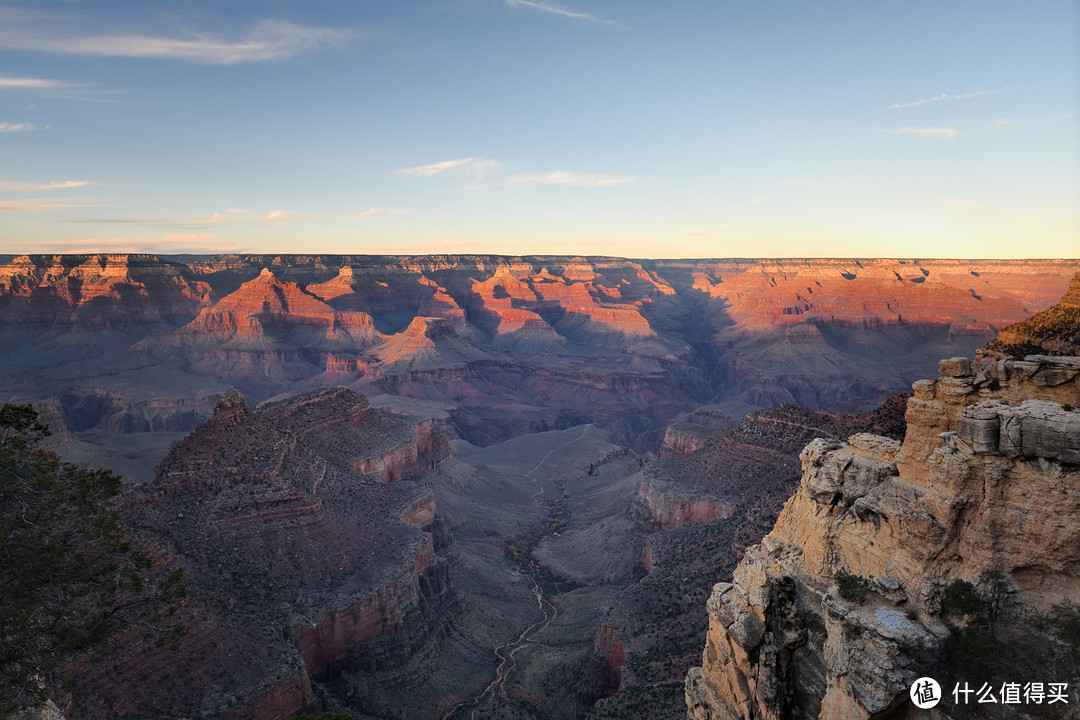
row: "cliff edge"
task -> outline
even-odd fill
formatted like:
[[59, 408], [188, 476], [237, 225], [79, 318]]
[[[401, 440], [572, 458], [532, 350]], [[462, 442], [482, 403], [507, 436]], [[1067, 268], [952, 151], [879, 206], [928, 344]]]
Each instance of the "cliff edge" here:
[[[903, 443], [863, 433], [842, 442], [815, 440], [801, 452], [802, 482], [761, 544], [748, 549], [731, 582], [716, 584], [708, 601], [709, 629], [701, 667], [689, 671], [685, 689], [689, 717], [696, 720], [745, 718], [1072, 717], [1078, 702], [1080, 567], [1080, 410], [1080, 356], [1029, 355], [1018, 360], [987, 351], [974, 360], [953, 358], [940, 362], [940, 379], [917, 381], [907, 409], [908, 429]], [[927, 675], [940, 681], [942, 698], [933, 710], [918, 710], [908, 696], [913, 681]], [[1063, 700], [1037, 702], [1027, 694], [1033, 683], [1065, 685]]]

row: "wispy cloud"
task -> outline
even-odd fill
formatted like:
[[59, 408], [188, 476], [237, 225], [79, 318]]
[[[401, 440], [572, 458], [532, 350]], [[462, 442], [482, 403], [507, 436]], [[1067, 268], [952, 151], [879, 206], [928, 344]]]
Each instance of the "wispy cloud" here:
[[445, 175], [464, 175], [478, 178], [501, 171], [501, 163], [495, 160], [470, 157], [440, 162], [432, 164], [413, 167], [398, 171], [398, 174], [409, 176], [430, 177]]
[[0, 133], [7, 132], [20, 132], [31, 131], [35, 129], [35, 127], [32, 123], [26, 122], [20, 123], [0, 122]]
[[760, 205], [765, 202], [764, 198], [757, 198], [757, 199], [747, 202], [740, 204], [740, 207], [748, 207]]
[[256, 23], [244, 37], [230, 38], [218, 34], [194, 33], [180, 37], [144, 34], [83, 35], [75, 33], [53, 33], [32, 29], [25, 23], [8, 23], [0, 32], [0, 49], [93, 57], [121, 57], [151, 59], [164, 59], [224, 65], [284, 59], [328, 45], [341, 45], [356, 36], [357, 32], [337, 28], [309, 26], [278, 20], [266, 20]]
[[50, 79], [37, 78], [0, 76], [0, 89], [46, 89], [78, 87], [74, 84]]
[[524, 174], [511, 176], [503, 184], [511, 186], [560, 185], [568, 185], [582, 187], [607, 187], [635, 182], [635, 178], [627, 176], [616, 176], [591, 174], [568, 171], [554, 171], [544, 174]]
[[635, 182], [636, 178], [628, 176], [594, 174], [571, 171], [555, 171], [544, 173], [526, 173], [507, 176], [503, 171], [503, 164], [495, 160], [483, 158], [462, 158], [426, 165], [418, 166], [397, 171], [397, 174], [420, 177], [453, 176], [463, 176], [473, 179], [470, 188], [500, 186], [509, 186], [520, 187], [562, 185], [582, 187], [608, 187], [627, 184]]
[[559, 6], [532, 0], [505, 0], [507, 5], [514, 7], [525, 7], [551, 14], [576, 19], [605, 24], [614, 25], [619, 24], [613, 21], [597, 17], [590, 14], [573, 11]]
[[375, 208], [373, 207], [365, 211], [352, 215], [351, 218], [365, 218], [378, 216], [393, 215], [398, 213], [399, 210], [387, 208]]
[[316, 219], [316, 216], [298, 215], [286, 210], [274, 209], [263, 215], [254, 212], [232, 209], [222, 213], [216, 212], [209, 216], [154, 216], [132, 217], [91, 217], [67, 218], [65, 222], [81, 224], [130, 225], [188, 228], [199, 229], [244, 224], [258, 224], [302, 221]]
[[59, 98], [103, 103], [116, 101], [113, 96], [124, 94], [124, 90], [105, 90], [91, 84], [74, 83], [52, 79], [44, 78], [0, 76], [0, 90], [23, 91], [29, 91], [41, 95]]
[[884, 131], [894, 134], [906, 135], [931, 139], [946, 140], [953, 140], [961, 134], [960, 130], [956, 128], [942, 127], [903, 127], [899, 128], [889, 128]]
[[685, 230], [680, 232], [680, 235], [686, 236], [697, 237], [707, 237], [710, 235], [704, 231], [698, 230]]
[[781, 181], [782, 185], [798, 187], [817, 188], [831, 188], [832, 186], [826, 183], [800, 180], [788, 180], [786, 181]]
[[91, 184], [85, 181], [72, 181], [59, 182], [53, 181], [46, 183], [11, 182], [0, 181], [0, 192], [36, 192], [50, 190], [68, 189], [85, 186]]
[[222, 244], [216, 240], [216, 235], [208, 233], [169, 234], [163, 237], [138, 237], [88, 238], [66, 241], [42, 241], [26, 243], [23, 248], [36, 252], [81, 253], [102, 252], [114, 253], [123, 252], [228, 252], [243, 250], [240, 246]]
[[1007, 86], [1002, 88], [987, 90], [980, 90], [956, 94], [943, 93], [927, 98], [920, 98], [916, 100], [908, 102], [895, 104], [886, 107], [885, 110], [890, 110], [920, 106], [932, 103], [948, 100], [959, 100], [1003, 93], [1015, 89], [1014, 87]]
[[39, 213], [57, 210], [79, 208], [93, 207], [97, 205], [96, 201], [79, 199], [58, 200], [51, 198], [24, 198], [17, 201], [6, 201], [0, 200], [0, 212]]

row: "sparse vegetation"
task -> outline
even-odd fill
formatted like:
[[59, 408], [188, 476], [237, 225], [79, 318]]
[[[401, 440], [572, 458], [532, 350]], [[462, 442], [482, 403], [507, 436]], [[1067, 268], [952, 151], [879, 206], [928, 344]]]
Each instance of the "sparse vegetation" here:
[[1053, 624], [1057, 629], [1057, 636], [1069, 645], [1075, 662], [1080, 662], [1080, 608], [1068, 600], [1064, 600], [1053, 606], [1051, 615]]
[[842, 568], [835, 573], [834, 577], [840, 597], [847, 601], [862, 605], [865, 600], [866, 595], [871, 586], [871, 581], [867, 578], [851, 573]]
[[142, 626], [157, 644], [176, 646], [186, 630], [170, 619], [187, 590], [179, 569], [155, 586], [147, 586], [150, 558], [130, 545], [117, 513], [109, 508], [109, 500], [120, 492], [120, 478], [106, 470], [91, 471], [59, 460], [56, 455], [39, 448], [36, 443], [48, 434], [31, 405], [4, 404], [0, 410], [0, 558], [0, 706], [11, 710], [43, 703], [53, 669], [78, 653], [94, 649], [97, 659], [105, 656], [101, 643], [121, 628]]
[[1009, 596], [1010, 584], [1005, 575], [1000, 570], [989, 570], [983, 572], [980, 576], [979, 586], [982, 590], [986, 608], [986, 617], [989, 624], [989, 630], [992, 639], [996, 639], [996, 627]]
[[942, 596], [942, 610], [948, 614], [958, 616], [974, 616], [985, 609], [985, 601], [978, 593], [975, 587], [971, 582], [960, 579], [955, 579], [947, 586]]

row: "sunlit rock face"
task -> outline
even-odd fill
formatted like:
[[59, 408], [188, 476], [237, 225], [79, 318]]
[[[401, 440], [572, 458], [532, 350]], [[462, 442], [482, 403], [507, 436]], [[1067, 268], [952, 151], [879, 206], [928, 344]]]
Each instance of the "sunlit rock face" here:
[[122, 254], [118, 255], [81, 255], [21, 256], [0, 267], [0, 320], [5, 324], [45, 324], [72, 325], [80, 322], [85, 327], [120, 325], [125, 323], [153, 325], [188, 318], [209, 303], [211, 291], [209, 285], [197, 279], [191, 269], [180, 263], [166, 261], [152, 255]]
[[1065, 291], [1076, 264], [1063, 261], [745, 260], [636, 260], [602, 257], [224, 255], [183, 263], [147, 255], [21, 256], [0, 268], [0, 339], [12, 351], [0, 358], [0, 391], [42, 401], [57, 399], [65, 422], [75, 432], [186, 432], [206, 421], [217, 397], [236, 386], [254, 403], [300, 391], [344, 385], [372, 397], [379, 407], [438, 418], [447, 432], [483, 446], [525, 433], [595, 423], [637, 450], [657, 452], [668, 421], [701, 405], [716, 405], [737, 420], [750, 410], [789, 402], [811, 409], [866, 412], [933, 370], [937, 358], [969, 355], [1002, 328], [1049, 306]]
[[987, 352], [1006, 354], [1017, 358], [1027, 354], [1070, 355], [1080, 355], [1080, 272], [1073, 279], [1065, 295], [1056, 306], [1047, 309], [1026, 320], [1003, 329], [994, 341], [987, 346]]
[[[896, 717], [916, 716], [908, 698], [909, 684], [922, 675], [942, 677], [957, 672], [948, 641], [962, 622], [942, 611], [943, 590], [956, 580], [978, 582], [984, 573], [1000, 573], [1006, 598], [998, 622], [999, 640], [1011, 644], [1016, 666], [1076, 681], [1076, 665], [1048, 649], [1035, 658], [1025, 648], [1060, 646], [1054, 625], [1032, 621], [1080, 599], [1080, 418], [1080, 357], [1037, 355], [1011, 360], [987, 349], [974, 360], [958, 356], [941, 361], [939, 379], [917, 381], [907, 407], [907, 431], [903, 443], [863, 433], [843, 442], [815, 440], [802, 453], [803, 482], [761, 544], [748, 549], [731, 582], [716, 584], [708, 603], [709, 629], [701, 668], [692, 669], [686, 679], [686, 699], [690, 718], [870, 718], [894, 711]], [[866, 599], [861, 604], [842, 591], [836, 576], [843, 571], [866, 579]], [[984, 706], [979, 711], [1004, 718], [1009, 710]], [[938, 707], [936, 717], [948, 717], [948, 707]]]

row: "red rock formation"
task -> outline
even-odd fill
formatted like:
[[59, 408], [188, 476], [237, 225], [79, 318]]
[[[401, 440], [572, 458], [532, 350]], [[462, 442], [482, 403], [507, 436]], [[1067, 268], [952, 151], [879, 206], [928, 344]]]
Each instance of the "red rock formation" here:
[[664, 459], [672, 456], [688, 454], [702, 448], [711, 438], [717, 434], [716, 430], [691, 423], [683, 422], [672, 422], [666, 429], [659, 453], [659, 458]]
[[627, 654], [626, 648], [619, 639], [613, 626], [606, 624], [602, 625], [594, 643], [588, 674], [592, 681], [592, 694], [596, 697], [606, 697], [612, 695], [620, 689], [621, 683], [622, 667], [626, 660]]
[[1001, 330], [993, 341], [986, 348], [986, 352], [1004, 354], [1019, 357], [1030, 354], [1067, 355], [1080, 355], [1080, 271], [1073, 278], [1066, 293], [1056, 305], [1041, 312], [1028, 319]]
[[202, 372], [232, 379], [257, 379], [293, 381], [312, 376], [315, 363], [325, 363], [325, 356], [332, 351], [357, 352], [375, 343], [379, 337], [370, 315], [360, 312], [339, 312], [293, 282], [279, 280], [269, 269], [264, 268], [259, 275], [202, 312], [187, 325], [172, 333], [143, 340], [136, 348], [164, 355], [174, 351], [193, 359], [195, 368]]
[[211, 301], [210, 285], [197, 280], [186, 266], [149, 255], [105, 255], [51, 256], [35, 255], [19, 257], [0, 267], [0, 325], [23, 327], [42, 325], [78, 326], [84, 329], [133, 326], [136, 333], [185, 323]]
[[427, 422], [414, 431], [409, 422], [371, 409], [364, 397], [340, 388], [297, 396], [250, 411], [238, 391], [222, 396], [209, 423], [179, 443], [160, 466], [157, 480], [126, 495], [121, 511], [138, 536], [170, 565], [183, 565], [192, 592], [182, 616], [190, 631], [175, 654], [137, 642], [119, 643], [104, 665], [75, 666], [67, 671], [77, 687], [67, 712], [68, 719], [117, 717], [124, 713], [231, 718], [288, 718], [313, 703], [310, 678], [337, 677], [341, 671], [367, 674], [375, 685], [404, 683], [403, 667], [415, 674], [431, 662], [461, 599], [451, 584], [447, 534], [429, 489], [414, 481], [445, 458], [445, 443]]
[[[141, 256], [19, 258], [0, 274], [0, 331], [16, 352], [6, 366], [9, 376], [78, 359], [79, 369], [41, 375], [40, 395], [59, 398], [72, 429], [142, 430], [187, 429], [203, 419], [222, 388], [194, 393], [201, 382], [240, 388], [254, 400], [310, 388], [349, 383], [361, 391], [438, 402], [455, 434], [485, 444], [523, 432], [595, 422], [637, 448], [656, 451], [668, 420], [697, 405], [735, 400], [753, 408], [791, 401], [805, 407], [867, 409], [933, 368], [928, 358], [969, 354], [996, 330], [1054, 302], [1075, 270], [1075, 261], [735, 260], [630, 261], [616, 258], [449, 256], [393, 257], [295, 256], [220, 256], [184, 266]], [[179, 407], [179, 398], [205, 395], [198, 408]], [[173, 409], [155, 408], [147, 396], [157, 392]], [[419, 317], [449, 321], [450, 330]], [[137, 340], [135, 356], [123, 351]], [[125, 374], [107, 382], [118, 367]]]

